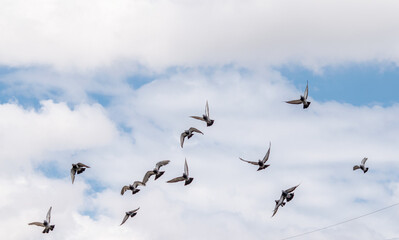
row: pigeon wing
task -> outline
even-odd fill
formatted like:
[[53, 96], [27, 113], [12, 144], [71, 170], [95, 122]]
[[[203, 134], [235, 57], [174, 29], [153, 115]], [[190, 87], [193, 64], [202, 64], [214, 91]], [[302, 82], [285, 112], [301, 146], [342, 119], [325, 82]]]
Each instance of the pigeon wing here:
[[185, 178], [181, 176], [182, 177], [177, 177], [172, 179], [166, 182], [169, 183], [173, 183], [181, 181], [184, 181], [185, 179]]
[[27, 225], [34, 225], [42, 227], [45, 227], [43, 223], [39, 222], [32, 222]]
[[278, 204], [277, 203], [274, 209], [272, 217], [276, 214], [280, 205]]
[[185, 158], [184, 172], [187, 176], [188, 177], [189, 176], [189, 172], [188, 165], [186, 160]]
[[295, 190], [299, 185], [292, 187], [284, 191], [287, 193], [289, 193]]
[[360, 168], [358, 165], [355, 165], [353, 168], [353, 170], [356, 170]]
[[299, 99], [297, 100], [286, 101], [286, 103], [293, 104], [300, 104], [303, 102]]
[[136, 209], [129, 212], [130, 213], [132, 214], [133, 213], [137, 212], [140, 208], [140, 207]]
[[70, 174], [71, 175], [72, 185], [74, 183], [76, 171], [74, 168], [72, 168]]
[[123, 195], [129, 188], [129, 186], [124, 186], [121, 190], [121, 195]]
[[125, 216], [121, 224], [120, 225], [124, 224], [127, 220], [129, 217], [128, 213], [127, 215], [126, 213]]
[[156, 164], [156, 168], [158, 169], [163, 166], [169, 164], [170, 160], [165, 160], [161, 161]]
[[140, 181], [136, 181], [133, 183], [133, 187], [136, 188], [139, 186], [146, 186], [145, 183], [144, 183]]
[[202, 134], [203, 134], [201, 131], [193, 127], [190, 127], [189, 131], [192, 132], [196, 132]]
[[79, 162], [79, 163], [76, 164], [80, 167], [83, 167], [90, 168], [90, 167], [84, 164]]
[[180, 137], [181, 148], [182, 147], [183, 149], [184, 139], [186, 136], [185, 132], [183, 132]]
[[190, 116], [190, 117], [198, 120], [205, 121], [202, 117], [196, 116]]
[[151, 176], [155, 174], [153, 171], [147, 171], [147, 172], [144, 177], [142, 182], [145, 184], [146, 184]]
[[307, 81], [307, 85], [304, 92], [304, 98], [307, 99], [308, 97], [308, 83]]
[[47, 213], [46, 218], [46, 220], [49, 224], [51, 220], [51, 213], [52, 207], [50, 207]]
[[243, 161], [254, 165], [258, 165], [258, 162], [256, 162], [245, 160], [241, 158], [238, 158]]
[[209, 108], [208, 101], [206, 101], [205, 112], [206, 115], [209, 119], [210, 115], [209, 112]]
[[367, 159], [366, 157], [362, 159], [361, 164], [364, 165], [368, 159], [368, 157]]
[[269, 158], [271, 147], [271, 141], [269, 144], [269, 148], [264, 158], [263, 159], [263, 163], [265, 163]]

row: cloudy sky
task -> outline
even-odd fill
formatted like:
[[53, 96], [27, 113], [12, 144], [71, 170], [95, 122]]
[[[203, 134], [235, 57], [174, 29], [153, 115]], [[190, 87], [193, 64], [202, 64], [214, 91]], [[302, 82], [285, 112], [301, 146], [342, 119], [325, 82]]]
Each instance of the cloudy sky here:
[[[399, 202], [399, 94], [399, 1], [331, 0], [322, 1], [232, 0], [118, 0], [112, 1], [0, 0], [0, 239], [131, 239], [146, 240], [169, 239], [282, 239], [356, 217]], [[399, 237], [397, 225], [399, 206], [369, 216], [296, 239], [391, 239]], [[138, 194], [120, 196], [121, 187], [139, 179], [159, 161], [170, 158], [171, 163], [164, 167], [165, 174], [156, 181], [150, 180]], [[298, 184], [295, 197], [271, 219], [275, 199], [280, 198], [281, 190]], [[26, 225], [33, 221], [42, 221], [52, 205], [52, 223], [56, 225], [54, 231], [43, 236], [39, 227]], [[239, 157], [256, 161], [266, 153], [271, 141], [270, 168], [257, 172], [256, 167], [240, 161]], [[182, 174], [185, 157], [194, 181], [186, 187], [181, 183], [169, 184], [165, 182]], [[308, 80], [310, 108], [283, 103], [302, 94]], [[205, 133], [186, 141], [183, 150], [179, 143], [180, 132], [194, 126]], [[203, 114], [206, 99], [215, 124], [211, 127], [188, 116]], [[82, 162], [92, 167], [71, 182], [70, 173], [71, 163]], [[351, 169], [367, 156], [370, 170], [365, 174]], [[138, 208], [138, 215], [119, 226], [126, 211]]]

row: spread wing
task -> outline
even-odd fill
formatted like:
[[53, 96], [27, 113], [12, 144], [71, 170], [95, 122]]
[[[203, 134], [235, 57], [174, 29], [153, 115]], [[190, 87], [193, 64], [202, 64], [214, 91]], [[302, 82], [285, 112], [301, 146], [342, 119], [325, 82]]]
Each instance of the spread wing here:
[[366, 157], [362, 159], [361, 164], [364, 165], [368, 159], [368, 157], [367, 159]]
[[353, 170], [356, 170], [360, 168], [358, 165], [355, 165], [353, 168]]
[[286, 101], [286, 103], [293, 104], [300, 104], [303, 102], [299, 99], [297, 100]]
[[127, 220], [129, 217], [128, 213], [127, 215], [126, 213], [125, 216], [121, 224], [120, 225], [124, 224]]
[[205, 112], [206, 115], [209, 119], [210, 114], [209, 113], [209, 108], [208, 101], [206, 101]]
[[121, 195], [123, 195], [129, 188], [129, 186], [124, 186], [121, 190]]
[[198, 120], [205, 121], [202, 117], [196, 116], [190, 116], [190, 117]]
[[145, 183], [144, 183], [140, 181], [136, 181], [133, 183], [133, 187], [136, 188], [139, 186], [146, 186]]
[[241, 158], [238, 158], [243, 161], [254, 165], [258, 165], [258, 162], [256, 162], [245, 160]]
[[42, 227], [45, 227], [43, 223], [39, 222], [32, 222], [27, 225], [34, 225]]
[[264, 164], [269, 158], [271, 147], [271, 141], [269, 144], [269, 148], [265, 156], [262, 161], [263, 161]]
[[73, 185], [75, 179], [76, 171], [74, 168], [72, 168], [70, 173], [72, 182]]
[[177, 177], [172, 179], [166, 182], [169, 183], [173, 183], [181, 181], [184, 181], [185, 179], [185, 178], [181, 176], [182, 177]]
[[170, 161], [171, 160], [164, 160], [162, 161], [161, 161], [156, 164], [156, 168], [158, 169], [163, 166], [167, 165]]
[[46, 220], [49, 224], [51, 220], [51, 213], [52, 207], [50, 207], [47, 213], [46, 218]]
[[278, 204], [277, 203], [274, 209], [272, 217], [276, 214], [280, 205]]
[[185, 158], [184, 172], [187, 176], [188, 177], [189, 176], [189, 172], [188, 165], [186, 160]]
[[203, 134], [201, 131], [193, 127], [190, 127], [189, 131], [192, 132], [196, 132], [202, 134]]
[[289, 193], [295, 190], [299, 185], [298, 183], [298, 185], [290, 188], [284, 191], [287, 193]]
[[304, 94], [304, 98], [307, 99], [308, 95], [308, 81], [307, 84]]
[[80, 167], [83, 167], [90, 168], [90, 167], [82, 163], [78, 163], [76, 164]]
[[140, 208], [140, 207], [134, 210], [128, 212], [131, 214], [137, 212]]
[[181, 148], [182, 147], [183, 149], [184, 139], [186, 135], [185, 132], [183, 132], [180, 137]]
[[144, 177], [142, 182], [145, 184], [146, 184], [151, 176], [155, 174], [153, 171], [147, 171], [147, 172]]

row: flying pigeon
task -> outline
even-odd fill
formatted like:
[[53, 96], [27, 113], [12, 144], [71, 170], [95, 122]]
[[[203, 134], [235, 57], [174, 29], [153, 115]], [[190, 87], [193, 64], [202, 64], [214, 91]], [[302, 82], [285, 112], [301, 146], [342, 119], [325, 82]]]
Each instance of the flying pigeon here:
[[72, 164], [72, 167], [70, 173], [72, 181], [72, 185], [74, 182], [76, 173], [79, 174], [80, 174], [86, 170], [86, 168], [90, 168], [90, 167], [82, 163], [78, 163], [76, 164]]
[[265, 164], [267, 160], [268, 161], [270, 153], [271, 145], [271, 143], [269, 143], [269, 148], [266, 154], [262, 160], [259, 159], [258, 162], [252, 161], [248, 161], [241, 158], [238, 158], [243, 161], [254, 165], [258, 165], [259, 167], [257, 171], [262, 170], [270, 166], [271, 165]]
[[130, 217], [135, 217], [133, 216], [137, 215], [137, 211], [141, 208], [137, 208], [137, 209], [130, 211], [127, 212], [126, 211], [125, 216], [121, 224], [120, 225], [124, 224], [128, 219]]
[[293, 104], [303, 104], [303, 109], [304, 109], [308, 108], [311, 102], [307, 101], [308, 95], [308, 82], [303, 96], [300, 96], [300, 99], [296, 100], [286, 101], [286, 103]]
[[204, 134], [201, 131], [193, 127], [191, 127], [187, 130], [186, 130], [181, 134], [180, 139], [181, 146], [183, 149], [184, 140], [186, 136], [189, 140], [193, 135], [193, 132], [198, 132], [196, 133]]
[[133, 195], [134, 194], [135, 194], [141, 190], [137, 188], [139, 187], [137, 186], [145, 186], [145, 183], [144, 183], [140, 181], [135, 181], [133, 184], [124, 186], [121, 190], [121, 195], [125, 195], [124, 194], [127, 190], [131, 190]]
[[207, 127], [212, 126], [214, 122], [214, 120], [210, 119], [209, 110], [208, 101], [206, 101], [205, 112], [206, 113], [201, 116], [203, 117], [195, 116], [189, 116], [192, 118], [203, 121], [207, 123]]
[[164, 171], [159, 171], [160, 167], [164, 166], [168, 164], [169, 164], [170, 160], [164, 160], [159, 162], [158, 162], [155, 167], [152, 171], [147, 171], [143, 179], [143, 183], [146, 184], [149, 179], [152, 175], [155, 175], [155, 179], [154, 180], [158, 179], [160, 177], [164, 174]]
[[177, 177], [172, 179], [166, 182], [169, 183], [173, 183], [181, 181], [185, 181], [185, 185], [186, 185], [190, 184], [193, 180], [195, 178], [189, 178], [189, 171], [186, 159], [185, 158], [184, 172], [182, 176], [181, 177]]
[[369, 168], [367, 168], [369, 167], [365, 168], [365, 164], [368, 159], [369, 158], [364, 157], [366, 158], [363, 158], [360, 165], [355, 165], [353, 168], [353, 170], [361, 169], [365, 173], [367, 172]]
[[293, 191], [300, 185], [298, 185], [293, 187], [292, 187], [286, 190], [282, 190], [282, 193], [279, 200], [275, 200], [276, 205], [275, 206], [272, 217], [277, 213], [278, 209], [281, 205], [282, 208], [285, 204], [293, 199], [294, 195]]
[[32, 222], [27, 225], [34, 225], [42, 227], [44, 227], [44, 229], [42, 233], [49, 233], [49, 231], [53, 231], [55, 225], [50, 225], [51, 216], [51, 212], [52, 208], [51, 206], [47, 213], [46, 218], [47, 219], [42, 222], [44, 223], [38, 222]]

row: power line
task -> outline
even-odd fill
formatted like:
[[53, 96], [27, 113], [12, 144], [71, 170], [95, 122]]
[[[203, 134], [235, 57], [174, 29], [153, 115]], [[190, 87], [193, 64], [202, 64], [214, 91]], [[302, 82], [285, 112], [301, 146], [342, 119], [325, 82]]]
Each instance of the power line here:
[[321, 228], [317, 229], [307, 232], [296, 235], [281, 239], [281, 240], [285, 240], [294, 238], [310, 234], [316, 232], [320, 231], [346, 223], [352, 221], [356, 220], [360, 218], [368, 216], [373, 214], [399, 205], [399, 203], [396, 203], [391, 205], [374, 211], [360, 216], [343, 221], [338, 223], [334, 224]]

